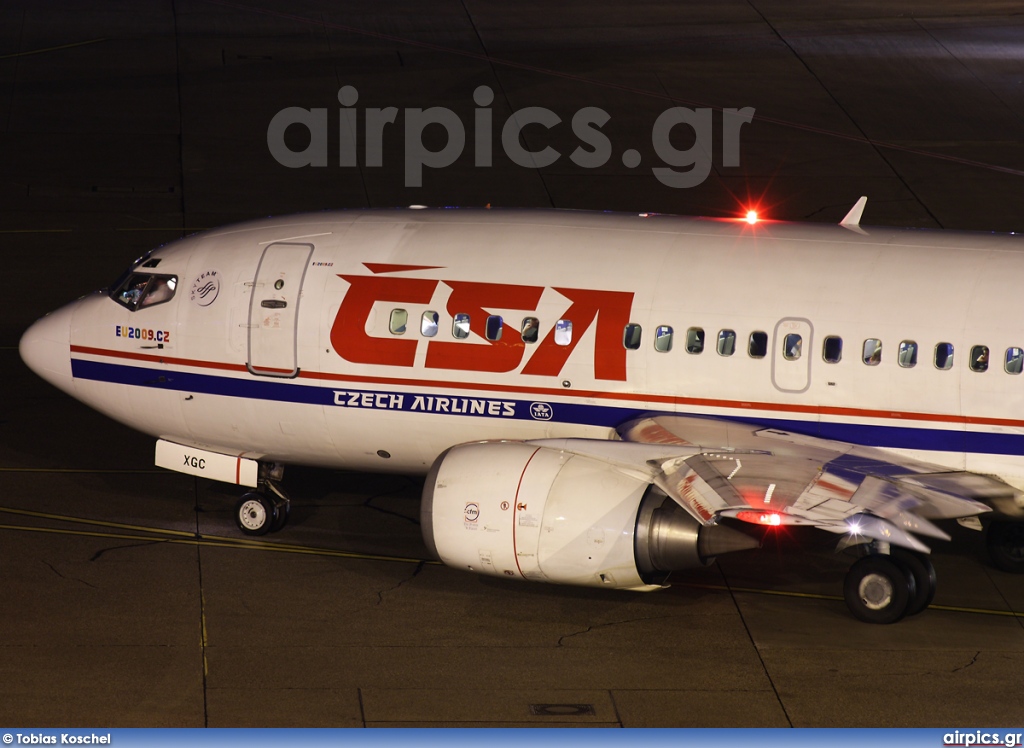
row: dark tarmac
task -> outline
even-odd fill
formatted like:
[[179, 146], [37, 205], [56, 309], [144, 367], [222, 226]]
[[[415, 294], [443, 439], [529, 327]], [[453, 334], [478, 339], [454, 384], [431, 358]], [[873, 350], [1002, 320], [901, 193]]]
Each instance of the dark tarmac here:
[[[19, 334], [41, 314], [110, 282], [144, 250], [203, 228], [271, 214], [345, 207], [485, 205], [736, 215], [752, 198], [777, 219], [837, 222], [861, 194], [870, 196], [863, 224], [1024, 231], [1024, 17], [1017, 2], [896, 2], [548, 3], [414, 2], [36, 2], [9, 0], [0, 7], [0, 296], [0, 472], [5, 490], [0, 497], [0, 726], [844, 726], [1021, 727], [1024, 684], [1024, 580], [986, 565], [981, 535], [953, 525], [954, 543], [936, 547], [939, 590], [932, 609], [894, 626], [870, 626], [853, 620], [840, 598], [848, 558], [833, 554], [829, 539], [812, 534], [770, 539], [764, 548], [676, 578], [671, 589], [652, 594], [582, 590], [485, 579], [423, 561], [417, 479], [290, 468], [285, 481], [296, 503], [287, 530], [261, 541], [243, 540], [232, 523], [236, 489], [153, 468], [153, 442], [92, 412], [30, 374], [17, 356]], [[402, 120], [384, 134], [382, 167], [358, 166], [338, 167], [338, 90], [355, 86], [360, 117], [365, 107], [449, 107], [467, 124], [467, 149], [452, 166], [425, 170], [422, 187], [404, 186]], [[651, 129], [660, 112], [674, 106], [755, 107], [755, 120], [740, 131], [740, 167], [724, 167], [717, 112], [711, 176], [697, 188], [673, 189], [655, 179]], [[329, 166], [286, 169], [268, 151], [267, 128], [276, 112], [292, 107], [329, 109]], [[518, 167], [501, 152], [499, 129], [511, 111], [547, 106], [564, 121], [549, 131], [535, 125], [523, 131], [530, 150], [553, 146], [563, 157], [543, 169]], [[612, 157], [601, 169], [578, 168], [567, 157], [579, 143], [568, 123], [586, 105], [605, 109]], [[494, 166], [473, 166], [474, 88], [493, 89]], [[446, 141], [436, 125], [424, 137], [434, 151]], [[671, 140], [680, 151], [690, 146], [682, 126]], [[640, 167], [623, 165], [626, 149], [640, 153]], [[301, 150], [302, 133], [288, 132], [286, 143]]]

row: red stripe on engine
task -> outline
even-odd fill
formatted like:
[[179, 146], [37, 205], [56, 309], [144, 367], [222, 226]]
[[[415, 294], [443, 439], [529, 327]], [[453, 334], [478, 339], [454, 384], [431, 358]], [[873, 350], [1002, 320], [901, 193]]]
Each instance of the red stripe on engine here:
[[523, 480], [530, 464], [532, 460], [540, 450], [539, 446], [531, 455], [524, 466], [517, 487], [513, 509], [513, 526], [512, 531], [513, 549], [514, 557], [520, 576], [525, 579], [525, 575], [523, 573], [518, 560], [518, 555], [516, 541], [516, 530], [519, 508], [519, 496]]

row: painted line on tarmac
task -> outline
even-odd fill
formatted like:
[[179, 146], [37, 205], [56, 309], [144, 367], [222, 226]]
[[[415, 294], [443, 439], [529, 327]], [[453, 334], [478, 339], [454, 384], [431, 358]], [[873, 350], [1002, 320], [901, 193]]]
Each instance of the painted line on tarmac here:
[[0, 507], [0, 512], [34, 518], [104, 527], [112, 529], [120, 529], [153, 533], [154, 534], [178, 537], [196, 538], [196, 533], [128, 524], [68, 516], [42, 512], [4, 507]]
[[216, 536], [201, 536], [190, 538], [96, 532], [43, 527], [0, 524], [0, 530], [20, 531], [37, 533], [154, 543], [228, 549], [262, 551], [326, 557], [405, 563], [440, 565], [437, 561], [415, 558], [379, 555], [300, 546], [292, 546], [266, 542], [236, 541], [230, 538], [220, 538]]
[[[177, 544], [205, 547], [267, 551], [294, 554], [407, 563], [424, 563], [441, 566], [439, 561], [358, 553], [260, 540], [253, 538], [237, 538], [199, 534], [163, 528], [157, 528], [5, 507], [0, 507], [0, 512], [39, 519], [89, 525], [111, 529], [148, 533], [150, 535], [135, 535], [0, 524], [0, 530], [15, 530], [77, 536]], [[677, 582], [673, 586], [707, 590], [815, 600], [844, 601], [843, 596], [769, 589]], [[1024, 618], [1024, 613], [969, 607], [931, 604], [928, 609], [993, 616]]]
[[57, 46], [4, 55], [0, 55], [0, 59], [5, 59], [28, 56], [78, 47], [107, 41], [107, 37], [94, 39]]
[[68, 228], [45, 228], [43, 229], [36, 228], [32, 229], [0, 229], [0, 234], [21, 234], [44, 233], [72, 233], [73, 230]]
[[129, 227], [127, 228], [114, 228], [118, 232], [150, 232], [157, 231], [162, 232], [166, 231], [183, 232], [198, 232], [210, 230], [213, 227]]
[[[214, 227], [115, 227], [114, 232], [177, 232], [183, 235], [210, 230]], [[109, 230], [104, 228], [90, 229], [55, 228], [24, 228], [20, 229], [0, 229], [0, 234], [25, 234], [48, 233], [68, 233], [92, 231], [102, 231]]]
[[677, 586], [698, 589], [729, 592], [757, 594], [820, 600], [843, 601], [844, 597], [812, 593], [807, 593], [794, 591], [774, 590], [759, 588], [747, 588], [723, 585], [717, 585], [681, 582], [670, 582], [670, 586]]
[[196, 540], [204, 540], [256, 548], [285, 549], [306, 551], [311, 550], [333, 552], [332, 549], [313, 548], [306, 546], [262, 540], [254, 537], [246, 537], [240, 538], [198, 534], [194, 532], [176, 530], [108, 521], [4, 507], [0, 507], [0, 512], [40, 519], [101, 527], [111, 529], [150, 533], [155, 535]]
[[[843, 597], [839, 596], [791, 591], [739, 587], [731, 586], [679, 582], [671, 584], [674, 586], [717, 591], [808, 599], [834, 601], [844, 601]], [[1005, 611], [999, 610], [957, 606], [931, 604], [926, 609], [944, 611], [1016, 618], [1024, 618], [1024, 612]]]
[[414, 563], [438, 563], [421, 559], [358, 553], [262, 540], [255, 538], [239, 538], [199, 534], [192, 532], [122, 523], [6, 507], [0, 507], [0, 512], [39, 519], [85, 525], [115, 530], [149, 533], [149, 535], [127, 535], [120, 533], [91, 533], [86, 531], [13, 525], [0, 525], [0, 529], [16, 529], [89, 536], [122, 538], [160, 542], [185, 542], [189, 544], [213, 547], [237, 548], [306, 554]]
[[1024, 613], [1009, 611], [1004, 611], [966, 607], [930, 604], [927, 609], [979, 614], [1000, 616], [1018, 618], [1024, 618]]

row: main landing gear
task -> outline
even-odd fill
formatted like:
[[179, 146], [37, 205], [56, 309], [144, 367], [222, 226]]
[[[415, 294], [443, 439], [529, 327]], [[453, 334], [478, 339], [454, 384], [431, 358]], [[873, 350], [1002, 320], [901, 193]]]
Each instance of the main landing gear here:
[[284, 466], [279, 464], [268, 465], [260, 464], [259, 484], [256, 490], [248, 492], [241, 497], [236, 505], [235, 512], [236, 524], [243, 534], [251, 536], [261, 536], [270, 532], [277, 532], [285, 526], [290, 515], [290, 500], [279, 484], [283, 478]]
[[848, 608], [855, 617], [866, 622], [884, 624], [893, 623], [909, 615], [914, 615], [926, 609], [934, 598], [936, 587], [936, 576], [934, 568], [926, 555], [899, 548], [892, 548], [886, 552], [872, 544], [868, 554], [853, 564], [846, 577], [844, 587], [844, 595]]
[[[865, 546], [868, 552], [849, 569], [844, 586], [844, 595], [848, 608], [855, 617], [871, 623], [893, 623], [906, 616], [914, 615], [928, 607], [934, 598], [936, 586], [936, 576], [934, 568], [926, 555], [876, 542]], [[1011, 519], [993, 519], [987, 524], [986, 543], [993, 565], [1004, 571], [1024, 574], [1024, 521]]]

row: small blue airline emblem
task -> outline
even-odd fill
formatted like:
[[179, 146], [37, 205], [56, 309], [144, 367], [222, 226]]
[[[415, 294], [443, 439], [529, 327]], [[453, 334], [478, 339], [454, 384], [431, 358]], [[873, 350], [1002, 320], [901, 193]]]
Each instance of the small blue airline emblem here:
[[552, 406], [546, 403], [538, 402], [533, 402], [530, 407], [530, 414], [532, 418], [536, 420], [547, 421], [553, 417], [553, 410]]

